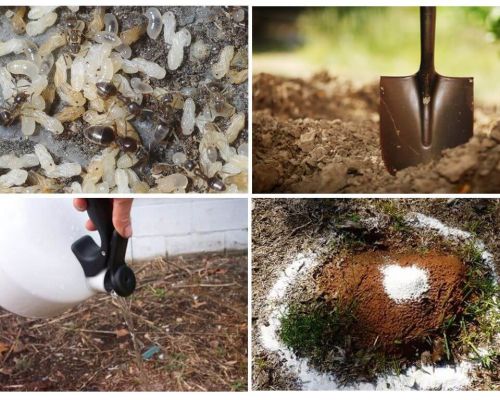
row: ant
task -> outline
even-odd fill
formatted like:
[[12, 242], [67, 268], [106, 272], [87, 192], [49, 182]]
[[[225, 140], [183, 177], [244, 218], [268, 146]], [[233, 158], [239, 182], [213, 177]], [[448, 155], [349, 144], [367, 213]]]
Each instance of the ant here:
[[19, 92], [14, 97], [12, 103], [9, 108], [4, 107], [0, 107], [0, 124], [5, 127], [12, 125], [19, 117], [21, 114], [21, 107], [25, 104], [29, 97], [27, 93], [23, 92]]
[[84, 21], [76, 19], [76, 16], [71, 14], [67, 16], [63, 24], [64, 28], [64, 35], [66, 39], [67, 45], [70, 53], [74, 55], [80, 52], [83, 33], [85, 29], [85, 25]]
[[211, 178], [207, 177], [201, 170], [199, 166], [195, 161], [191, 160], [187, 160], [184, 164], [184, 170], [191, 172], [196, 176], [204, 180], [209, 188], [215, 191], [226, 191], [226, 186], [222, 180], [215, 176]]
[[117, 88], [112, 82], [103, 82], [96, 83], [97, 92], [100, 97], [104, 99], [108, 99], [114, 96], [120, 100], [126, 107], [128, 111], [132, 117], [132, 119], [141, 116], [145, 110], [141, 105], [120, 93]]

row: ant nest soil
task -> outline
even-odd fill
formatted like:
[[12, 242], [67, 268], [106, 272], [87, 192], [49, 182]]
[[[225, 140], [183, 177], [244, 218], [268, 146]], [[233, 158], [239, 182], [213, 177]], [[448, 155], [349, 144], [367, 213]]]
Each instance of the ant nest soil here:
[[374, 348], [383, 349], [385, 353], [409, 357], [421, 354], [425, 351], [432, 351], [435, 363], [443, 353], [442, 342], [429, 343], [426, 339], [439, 331], [448, 317], [454, 314], [458, 314], [462, 303], [466, 269], [461, 260], [457, 256], [434, 253], [423, 255], [409, 252], [396, 254], [386, 251], [372, 251], [358, 254], [338, 264], [334, 262], [325, 265], [317, 278], [318, 287], [327, 302], [334, 304], [352, 305], [353, 321], [349, 332], [353, 352]]
[[0, 16], [0, 192], [95, 192], [99, 193], [192, 192], [246, 192], [248, 169], [247, 86], [248, 50], [247, 7], [1, 7]]

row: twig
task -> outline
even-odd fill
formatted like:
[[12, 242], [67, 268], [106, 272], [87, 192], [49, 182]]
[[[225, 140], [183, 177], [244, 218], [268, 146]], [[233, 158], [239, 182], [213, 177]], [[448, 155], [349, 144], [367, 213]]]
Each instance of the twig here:
[[199, 284], [181, 285], [172, 285], [172, 288], [184, 288], [203, 287], [222, 287], [237, 286], [241, 286], [236, 282], [231, 282], [233, 283], [215, 284], [202, 284], [204, 283]]

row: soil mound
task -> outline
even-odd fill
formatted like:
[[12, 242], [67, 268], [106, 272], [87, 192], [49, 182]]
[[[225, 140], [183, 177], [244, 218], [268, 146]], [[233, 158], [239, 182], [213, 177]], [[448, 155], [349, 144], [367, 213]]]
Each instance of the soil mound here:
[[260, 193], [278, 192], [305, 193], [359, 192], [364, 193], [459, 193], [463, 192], [496, 193], [500, 190], [500, 124], [498, 107], [475, 104], [475, 136], [467, 143], [453, 149], [444, 150], [441, 160], [405, 169], [393, 176], [388, 173], [384, 166], [379, 145], [378, 84], [358, 87], [322, 72], [307, 80], [283, 78], [267, 74], [255, 75], [253, 82], [253, 191]]
[[[354, 320], [351, 331], [351, 346], [354, 351], [382, 347], [386, 353], [410, 356], [428, 350], [433, 352], [434, 361], [438, 361], [444, 349], [439, 337], [443, 324], [451, 315], [459, 313], [463, 297], [463, 288], [465, 277], [465, 266], [457, 256], [432, 253], [424, 255], [413, 253], [392, 254], [385, 251], [361, 253], [339, 264], [332, 263], [325, 266], [318, 280], [319, 288], [328, 302], [353, 305]], [[401, 302], [393, 301], [384, 287], [384, 267], [390, 264], [406, 268], [416, 266], [426, 272], [428, 288], [419, 298]]]

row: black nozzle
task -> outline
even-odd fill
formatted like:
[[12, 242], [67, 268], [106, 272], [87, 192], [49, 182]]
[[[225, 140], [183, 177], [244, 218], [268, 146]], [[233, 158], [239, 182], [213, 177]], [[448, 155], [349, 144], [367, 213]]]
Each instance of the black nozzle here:
[[108, 269], [105, 276], [104, 284], [106, 291], [110, 292], [114, 291], [118, 295], [122, 297], [127, 297], [131, 295], [134, 291], [136, 287], [136, 280], [135, 275], [131, 268], [126, 265], [122, 265], [117, 268], [113, 270]]

